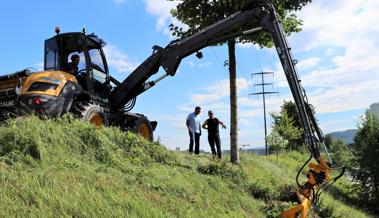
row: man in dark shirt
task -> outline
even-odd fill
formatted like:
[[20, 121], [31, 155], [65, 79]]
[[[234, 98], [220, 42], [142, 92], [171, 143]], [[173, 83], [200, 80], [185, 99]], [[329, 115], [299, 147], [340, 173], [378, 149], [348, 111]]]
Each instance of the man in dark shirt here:
[[78, 67], [80, 60], [80, 56], [76, 54], [75, 54], [71, 56], [71, 62], [69, 62], [65, 68], [65, 71], [75, 76], [78, 74]]
[[[209, 119], [206, 120], [202, 126], [203, 128], [208, 130], [208, 141], [211, 148], [213, 158], [215, 158], [217, 154], [217, 156], [220, 160], [221, 158], [221, 142], [219, 132], [219, 126], [221, 123], [222, 128], [226, 128], [226, 127], [223, 122], [218, 119], [214, 117], [214, 115], [212, 111], [208, 111], [208, 113]], [[215, 146], [216, 144], [217, 153], [216, 153]]]

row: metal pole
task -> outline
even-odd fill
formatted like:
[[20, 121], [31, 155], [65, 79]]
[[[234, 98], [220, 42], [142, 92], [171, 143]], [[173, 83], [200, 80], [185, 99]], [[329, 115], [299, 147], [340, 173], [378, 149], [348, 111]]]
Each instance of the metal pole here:
[[262, 95], [263, 97], [263, 101], [264, 117], [264, 121], [265, 145], [265, 152], [267, 156], [269, 153], [269, 149], [267, 141], [267, 121], [266, 110], [266, 106], [265, 99], [266, 95], [271, 94], [278, 94], [278, 92], [273, 92], [269, 91], [267, 92], [265, 88], [266, 85], [273, 85], [273, 83], [265, 83], [264, 76], [267, 75], [273, 75], [273, 72], [259, 72], [261, 73], [256, 73], [252, 74], [252, 76], [257, 75], [261, 75], [261, 77], [262, 83], [253, 85], [256, 86], [262, 86], [262, 92], [258, 92], [250, 94], [248, 95]]
[[[265, 98], [265, 94], [263, 94], [263, 100], [264, 116], [264, 120], [265, 136], [265, 140], [266, 156], [267, 156], [269, 152], [268, 150], [267, 137], [267, 131], [266, 116], [266, 111]], [[262, 72], [262, 82], [264, 85], [264, 75]], [[263, 84], [262, 89], [263, 87], [263, 93], [265, 93], [265, 87]]]
[[261, 27], [256, 27], [258, 28], [254, 28], [243, 32], [244, 35], [252, 33], [263, 30], [263, 28]]

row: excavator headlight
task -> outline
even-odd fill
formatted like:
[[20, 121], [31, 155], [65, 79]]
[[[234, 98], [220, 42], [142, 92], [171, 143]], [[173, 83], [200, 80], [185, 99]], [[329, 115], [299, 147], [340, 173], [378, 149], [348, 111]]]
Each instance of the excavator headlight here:
[[57, 84], [42, 82], [36, 82], [34, 83], [29, 87], [28, 91], [44, 91], [53, 90], [57, 89], [58, 85]]

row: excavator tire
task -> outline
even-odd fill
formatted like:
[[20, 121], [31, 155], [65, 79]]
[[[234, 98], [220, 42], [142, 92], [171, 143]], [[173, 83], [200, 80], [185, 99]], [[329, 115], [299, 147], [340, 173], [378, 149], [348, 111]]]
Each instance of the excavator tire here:
[[141, 136], [147, 140], [152, 141], [153, 141], [153, 129], [151, 124], [149, 120], [144, 116], [139, 116], [134, 122], [132, 126], [131, 131]]
[[76, 116], [82, 121], [84, 122], [88, 122], [96, 126], [96, 127], [107, 126], [107, 117], [104, 108], [97, 104], [93, 103], [84, 102], [80, 102], [73, 105], [72, 109], [72, 113]]

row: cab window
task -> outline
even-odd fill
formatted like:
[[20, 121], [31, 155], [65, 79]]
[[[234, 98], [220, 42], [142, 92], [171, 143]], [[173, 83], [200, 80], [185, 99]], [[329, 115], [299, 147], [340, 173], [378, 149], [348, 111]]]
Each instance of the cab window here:
[[90, 49], [89, 52], [89, 56], [90, 54], [91, 61], [93, 68], [94, 68], [105, 73], [105, 69], [103, 61], [100, 50], [98, 49]]
[[58, 56], [58, 55], [56, 50], [51, 50], [46, 53], [45, 64], [45, 70], [55, 70], [57, 66]]

